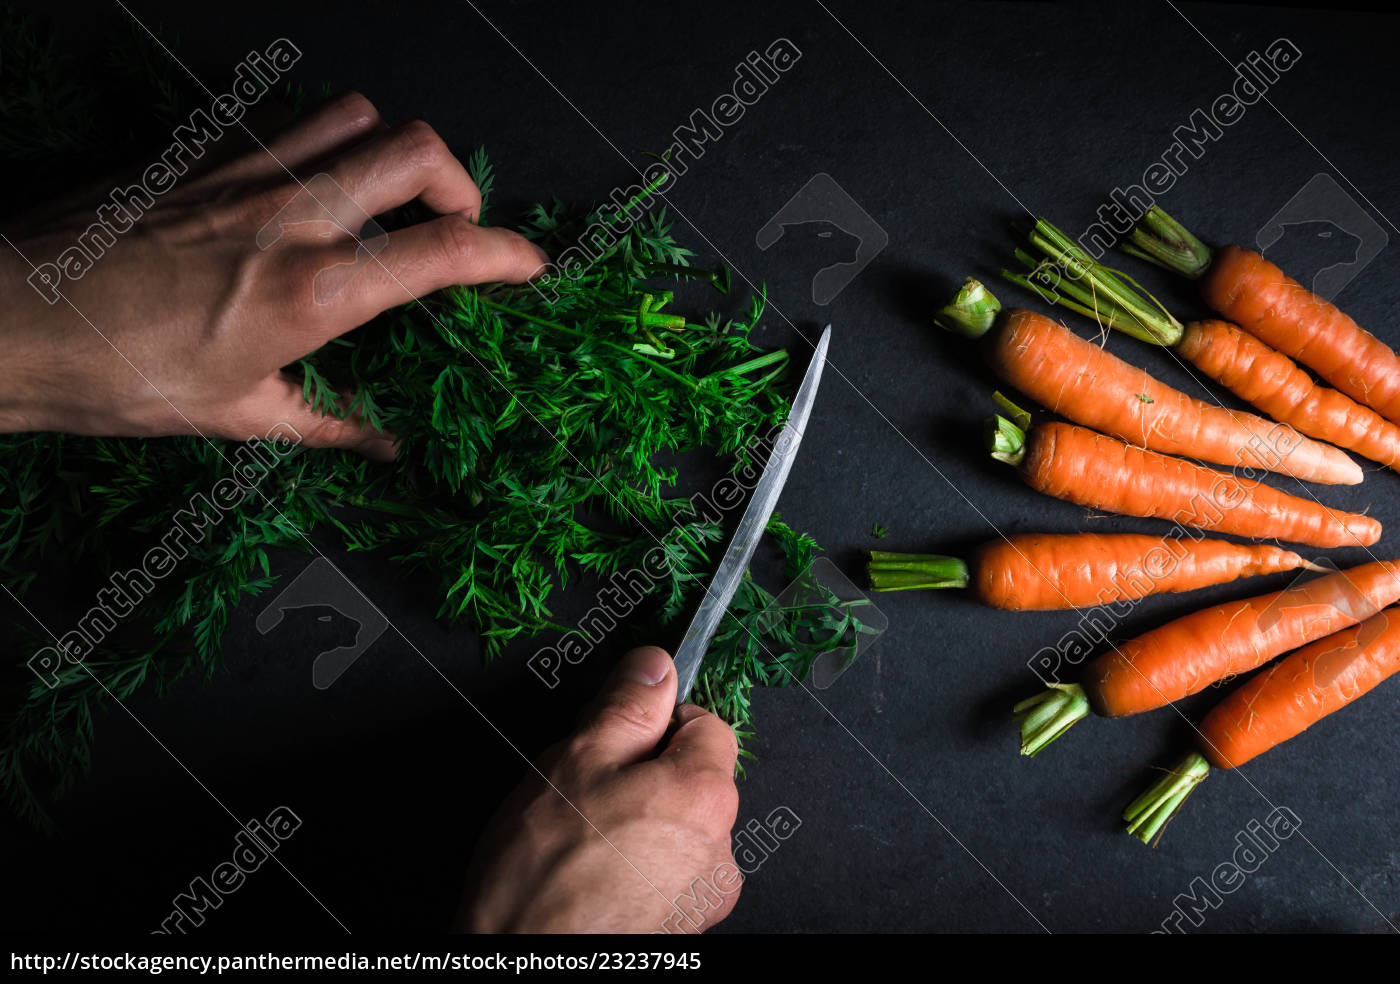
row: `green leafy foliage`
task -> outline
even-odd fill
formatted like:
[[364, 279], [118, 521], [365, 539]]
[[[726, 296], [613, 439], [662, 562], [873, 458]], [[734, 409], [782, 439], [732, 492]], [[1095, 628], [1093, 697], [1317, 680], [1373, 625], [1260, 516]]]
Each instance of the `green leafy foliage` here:
[[[723, 272], [693, 270], [662, 209], [632, 224], [613, 208], [577, 209], [555, 202], [530, 209], [525, 231], [556, 254], [591, 230], [606, 229], [608, 244], [577, 275], [551, 281], [546, 288], [498, 285], [445, 290], [397, 308], [288, 368], [301, 375], [307, 400], [325, 414], [361, 414], [400, 440], [399, 461], [387, 467], [345, 452], [314, 452], [265, 442], [257, 449], [191, 437], [144, 440], [25, 434], [0, 437], [0, 566], [15, 654], [0, 753], [0, 791], [20, 814], [43, 823], [45, 792], [60, 791], [89, 765], [97, 713], [148, 685], [162, 693], [177, 678], [216, 671], [224, 628], [237, 606], [273, 585], [276, 551], [368, 550], [435, 586], [434, 603], [442, 620], [480, 632], [488, 659], [502, 655], [512, 643], [568, 629], [551, 612], [570, 579], [587, 584], [633, 568], [659, 543], [669, 552], [669, 574], [651, 595], [649, 613], [664, 625], [697, 604], [723, 530], [713, 517], [697, 517], [683, 495], [678, 462], [689, 454], [738, 468], [789, 409], [780, 383], [788, 355], [759, 349], [749, 337], [764, 312], [761, 294], [734, 316], [712, 315], [697, 322], [672, 310], [671, 283], [696, 277], [728, 290]], [[821, 650], [809, 630], [822, 629], [830, 641], [858, 627], [853, 605], [775, 607], [773, 594], [746, 578], [716, 638], [695, 696], [748, 736], [752, 687], [800, 680]], [[174, 538], [177, 563], [111, 625], [90, 619], [98, 594]], [[816, 544], [775, 519], [770, 526], [791, 581], [809, 568]], [[23, 666], [31, 653], [58, 640], [80, 652], [44, 681]], [[22, 32], [1, 41], [5, 88], [20, 86], [11, 49], [34, 62], [42, 42]], [[231, 508], [209, 511], [209, 500], [237, 474], [248, 489]], [[64, 128], [0, 150], [21, 157], [36, 140], [63, 150], [71, 132]], [[44, 573], [56, 571], [76, 604], [55, 612]], [[483, 152], [468, 161], [485, 197], [496, 182]], [[167, 114], [177, 103], [173, 87], [157, 84], [152, 104]], [[4, 91], [0, 108], [43, 115], [13, 91]]]

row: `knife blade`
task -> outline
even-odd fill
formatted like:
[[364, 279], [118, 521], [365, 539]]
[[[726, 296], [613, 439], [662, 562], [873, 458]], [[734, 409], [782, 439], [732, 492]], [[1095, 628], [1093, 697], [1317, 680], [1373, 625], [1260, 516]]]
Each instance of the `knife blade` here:
[[675, 655], [678, 680], [677, 703], [684, 703], [697, 677], [708, 648], [749, 563], [785, 484], [809, 418], [826, 359], [832, 329], [827, 325], [815, 348], [814, 354], [795, 397], [787, 420], [774, 443], [768, 460], [704, 597]]

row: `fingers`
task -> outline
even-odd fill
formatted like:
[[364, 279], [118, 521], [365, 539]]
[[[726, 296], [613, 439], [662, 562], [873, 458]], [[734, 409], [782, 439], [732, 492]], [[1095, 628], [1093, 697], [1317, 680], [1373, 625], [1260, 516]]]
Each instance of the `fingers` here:
[[352, 254], [353, 246], [327, 248], [327, 254], [337, 253], [344, 261], [364, 263], [335, 299], [336, 304], [343, 305], [347, 319], [358, 325], [381, 312], [447, 286], [496, 282], [523, 283], [550, 261], [545, 253], [518, 233], [500, 227], [479, 227], [461, 215], [449, 215], [388, 234], [377, 242], [383, 246], [371, 256]]
[[413, 121], [381, 134], [339, 158], [326, 172], [366, 214], [375, 215], [418, 198], [427, 207], [441, 214], [459, 213], [475, 218], [480, 215], [481, 193], [464, 167], [433, 128], [423, 121]]
[[348, 91], [330, 100], [266, 145], [278, 170], [285, 168], [294, 170], [337, 150], [349, 147], [383, 127], [379, 112], [367, 98], [358, 92]]
[[695, 705], [687, 704], [676, 709], [677, 728], [659, 758], [690, 774], [715, 773], [732, 781], [738, 754], [737, 740], [732, 728], [717, 716]]
[[738, 750], [736, 737], [731, 727], [717, 716], [694, 705], [683, 705], [674, 712], [678, 726], [657, 759], [640, 767], [647, 770], [662, 770], [665, 782], [676, 783], [684, 790], [692, 815], [704, 818], [726, 832], [731, 829], [738, 815], [739, 795], [734, 776]]
[[313, 448], [337, 448], [353, 450], [375, 461], [392, 461], [396, 452], [392, 437], [376, 430], [354, 415], [343, 420], [329, 415], [323, 415], [305, 400], [301, 383], [279, 373], [265, 379], [253, 392], [229, 409], [226, 418], [217, 425], [218, 436], [238, 440], [282, 438]]
[[642, 647], [628, 652], [613, 673], [569, 746], [569, 756], [575, 765], [587, 769], [617, 768], [632, 764], [652, 755], [669, 725], [675, 701], [677, 679], [671, 657], [657, 647]]
[[287, 171], [296, 171], [319, 158], [350, 147], [383, 127], [377, 108], [359, 92], [349, 91], [332, 98], [268, 142], [265, 150], [259, 148], [215, 172], [219, 178], [234, 179], [285, 176]]

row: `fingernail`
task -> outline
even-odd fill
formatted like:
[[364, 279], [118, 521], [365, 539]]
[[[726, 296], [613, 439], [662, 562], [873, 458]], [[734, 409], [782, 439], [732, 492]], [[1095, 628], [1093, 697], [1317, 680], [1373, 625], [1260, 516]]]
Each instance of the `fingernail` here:
[[[543, 269], [551, 264], [550, 256], [539, 246], [531, 243], [531, 247], [534, 251]], [[543, 271], [536, 271], [538, 273]]]
[[384, 438], [370, 438], [357, 445], [356, 450], [361, 455], [374, 461], [391, 462], [396, 458], [395, 443], [392, 439]]
[[622, 675], [624, 679], [647, 686], [656, 686], [665, 680], [672, 668], [672, 660], [666, 652], [653, 646], [631, 651], [626, 658], [627, 662]]

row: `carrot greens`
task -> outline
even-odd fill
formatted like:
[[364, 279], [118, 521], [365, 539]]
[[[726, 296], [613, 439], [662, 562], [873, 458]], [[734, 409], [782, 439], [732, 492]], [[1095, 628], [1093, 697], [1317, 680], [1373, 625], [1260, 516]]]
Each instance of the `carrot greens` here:
[[[694, 318], [672, 296], [689, 280], [727, 293], [728, 271], [694, 268], [664, 209], [642, 210], [645, 191], [627, 208], [540, 204], [527, 211], [523, 231], [553, 255], [605, 227], [610, 241], [586, 266], [540, 284], [448, 289], [393, 310], [287, 368], [302, 377], [307, 400], [327, 414], [359, 413], [400, 440], [399, 460], [390, 467], [344, 452], [211, 442], [195, 437], [137, 440], [26, 433], [0, 438], [0, 582], [8, 592], [17, 666], [10, 673], [0, 745], [0, 792], [16, 811], [42, 824], [49, 795], [70, 784], [89, 764], [98, 711], [148, 685], [162, 692], [183, 675], [211, 676], [220, 665], [224, 631], [235, 609], [278, 584], [289, 551], [373, 551], [426, 585], [432, 608], [445, 623], [478, 632], [488, 660], [576, 627], [555, 613], [565, 584], [589, 591], [636, 568], [659, 545], [667, 554], [663, 572], [629, 621], [651, 624], [653, 642], [696, 604], [719, 556], [726, 513], [694, 504], [697, 483], [766, 459], [764, 441], [787, 414], [786, 351], [761, 348], [751, 338], [764, 312], [763, 293], [727, 313]], [[791, 607], [750, 578], [740, 587], [703, 670], [696, 698], [748, 735], [752, 687], [799, 680], [822, 650], [845, 645], [831, 625], [859, 631], [858, 604], [832, 597]], [[249, 448], [268, 462], [244, 500], [191, 532], [178, 567], [76, 659], [65, 659], [42, 680], [24, 668], [26, 658], [55, 640], [26, 610], [40, 609], [62, 635], [91, 604], [111, 572], [130, 569], [171, 526], [174, 513], [231, 478]], [[94, 107], [55, 106], [51, 115], [28, 103], [22, 75], [0, 70], [0, 159], [79, 167], [87, 154], [101, 167], [112, 146], [78, 125]], [[818, 545], [774, 519], [768, 529], [785, 561], [785, 583], [804, 577]], [[171, 125], [181, 120], [176, 88], [154, 79], [150, 105]], [[10, 67], [8, 45], [44, 51], [30, 21], [0, 39], [0, 67]], [[483, 152], [467, 164], [488, 203], [496, 180]], [[67, 615], [53, 610], [56, 583], [77, 603]]]

